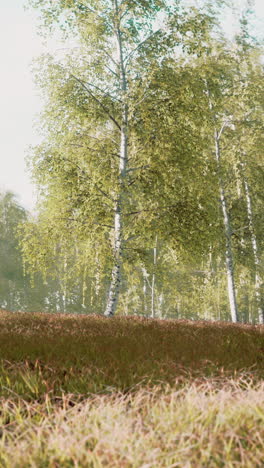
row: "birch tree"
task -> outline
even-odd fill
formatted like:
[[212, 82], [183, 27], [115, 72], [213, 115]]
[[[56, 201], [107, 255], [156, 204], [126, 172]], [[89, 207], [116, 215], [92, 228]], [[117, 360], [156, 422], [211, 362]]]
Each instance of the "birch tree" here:
[[258, 314], [259, 323], [262, 324], [264, 323], [264, 310], [261, 293], [262, 286], [263, 282], [261, 272], [261, 267], [260, 254], [257, 239], [254, 223], [254, 216], [252, 204], [252, 199], [250, 190], [247, 178], [245, 174], [245, 163], [241, 163], [242, 171], [242, 178], [245, 192], [247, 209], [248, 227], [250, 233], [252, 249], [253, 253], [255, 274], [255, 292]]
[[[82, 253], [88, 249], [91, 271], [95, 262], [91, 258], [96, 250], [100, 257], [102, 276], [110, 288], [104, 315], [111, 316], [116, 312], [122, 279], [124, 260], [131, 259], [132, 251], [144, 250], [144, 240], [155, 237], [150, 211], [155, 212], [154, 203], [149, 209], [142, 194], [144, 189], [141, 182], [145, 177], [148, 194], [152, 190], [150, 161], [157, 158], [153, 165], [158, 165], [158, 151], [165, 151], [159, 144], [153, 156], [146, 150], [151, 136], [144, 133], [144, 126], [140, 122], [138, 109], [151, 100], [155, 109], [158, 100], [148, 86], [148, 82], [165, 59], [173, 54], [175, 49], [187, 39], [190, 30], [203, 32], [204, 18], [192, 9], [190, 15], [182, 9], [180, 14], [176, 2], [168, 7], [164, 0], [121, 0], [82, 1], [62, 0], [52, 2], [45, 0], [30, 0], [31, 5], [41, 12], [44, 26], [49, 32], [57, 26], [62, 30], [66, 38], [74, 40], [74, 46], [69, 54], [64, 54], [63, 58], [44, 57], [42, 65], [36, 73], [37, 80], [43, 90], [47, 103], [42, 122], [44, 143], [34, 150], [30, 162], [33, 176], [41, 192], [39, 230], [44, 229], [47, 246], [45, 255], [37, 255], [37, 261], [32, 254], [29, 263], [44, 269], [45, 258], [51, 260], [52, 245], [57, 243], [62, 256], [66, 245], [78, 251], [80, 262], [84, 262]], [[151, 123], [155, 111], [147, 117]]]
[[[101, 235], [110, 230], [108, 245], [111, 249], [111, 277], [105, 315], [110, 316], [115, 315], [122, 278], [122, 269], [124, 253], [124, 243], [129, 241], [131, 228], [126, 230], [127, 212], [132, 211], [134, 185], [133, 176], [145, 168], [137, 154], [133, 150], [132, 124], [134, 108], [136, 104], [133, 98], [133, 83], [140, 80], [164, 54], [168, 43], [167, 34], [157, 23], [160, 12], [165, 12], [165, 3], [161, 0], [149, 0], [138, 2], [130, 0], [104, 0], [97, 2], [62, 0], [51, 2], [44, 0], [32, 0], [30, 4], [41, 12], [44, 25], [50, 31], [57, 24], [67, 37], [77, 37], [77, 45], [69, 55], [61, 60], [50, 58], [46, 59], [46, 75], [41, 68], [37, 80], [45, 87], [42, 75], [49, 79], [50, 86], [44, 126], [48, 137], [43, 145], [35, 150], [32, 167], [35, 178], [43, 193], [45, 188], [47, 196], [43, 197], [42, 210], [43, 218], [49, 219], [49, 230], [53, 225], [53, 232], [64, 224], [61, 219], [65, 218], [64, 228], [79, 230], [84, 223], [91, 229], [88, 236], [93, 244], [91, 232], [96, 235], [94, 225], [100, 226], [104, 231]], [[68, 204], [63, 201], [69, 186], [73, 187], [76, 182], [77, 188], [71, 191], [71, 200]], [[58, 184], [48, 176], [50, 170], [56, 171]], [[52, 197], [57, 199], [57, 207], [51, 201]], [[83, 192], [87, 193], [85, 201]]]
[[258, 186], [255, 179], [255, 191], [250, 185], [248, 174], [253, 171], [262, 172], [263, 164], [263, 158], [261, 149], [263, 142], [263, 91], [262, 87], [263, 79], [263, 67], [261, 63], [261, 59], [262, 49], [256, 46], [247, 46], [243, 34], [240, 38], [240, 48], [238, 55], [238, 73], [241, 77], [243, 84], [241, 91], [243, 98], [241, 105], [240, 118], [236, 130], [236, 136], [239, 142], [237, 154], [239, 170], [244, 192], [246, 204], [247, 222], [248, 220], [247, 228], [250, 239], [253, 257], [254, 268], [254, 282], [258, 319], [260, 324], [264, 324], [264, 307], [262, 295], [263, 283], [263, 269], [261, 259], [261, 252], [259, 244], [259, 234], [257, 237], [256, 222], [256, 217], [254, 211], [255, 202], [254, 197], [259, 198], [258, 190], [256, 190]]
[[227, 283], [228, 294], [230, 307], [231, 317], [233, 322], [238, 322], [238, 312], [236, 294], [235, 284], [234, 267], [234, 258], [232, 242], [232, 228], [230, 216], [228, 211], [227, 202], [224, 186], [224, 182], [222, 177], [221, 160], [221, 148], [220, 143], [221, 133], [224, 129], [224, 123], [219, 131], [215, 128], [214, 134], [215, 146], [215, 156], [217, 164], [220, 197], [220, 201], [223, 217], [223, 221], [225, 234], [226, 244], [226, 249], [225, 253], [226, 259]]
[[256, 174], [261, 174], [263, 170], [263, 158], [261, 149], [263, 142], [263, 108], [261, 84], [263, 79], [263, 71], [260, 65], [258, 58], [254, 57], [252, 65], [246, 68], [251, 68], [247, 76], [243, 75], [244, 81], [244, 105], [241, 109], [241, 121], [236, 125], [237, 155], [237, 162], [239, 170], [239, 175], [245, 199], [245, 209], [247, 222], [244, 229], [244, 238], [247, 237], [251, 247], [251, 254], [253, 257], [253, 268], [249, 263], [249, 268], [253, 270], [255, 294], [257, 309], [259, 323], [264, 323], [264, 311], [262, 294], [263, 282], [263, 271], [261, 253], [261, 235], [263, 227], [263, 220], [260, 209], [257, 217], [254, 206], [262, 206], [260, 188], [258, 178]]

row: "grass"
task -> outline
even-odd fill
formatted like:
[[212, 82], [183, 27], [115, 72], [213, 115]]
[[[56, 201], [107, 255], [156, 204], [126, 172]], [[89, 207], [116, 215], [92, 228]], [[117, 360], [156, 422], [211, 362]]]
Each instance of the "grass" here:
[[0, 466], [4, 468], [45, 467], [78, 467], [97, 468], [106, 466], [127, 468], [190, 467], [264, 467], [264, 327], [216, 322], [162, 321], [130, 317], [117, 317], [110, 319], [98, 316], [89, 316], [10, 313], [2, 311], [0, 315], [0, 354], [1, 362], [0, 377], [1, 399], [0, 424]]

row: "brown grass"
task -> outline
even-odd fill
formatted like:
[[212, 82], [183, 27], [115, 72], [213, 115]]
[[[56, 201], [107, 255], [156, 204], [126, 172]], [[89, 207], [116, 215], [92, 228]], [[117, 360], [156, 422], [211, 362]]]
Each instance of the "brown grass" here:
[[53, 315], [0, 312], [0, 355], [1, 359], [0, 380], [2, 410], [0, 414], [0, 466], [4, 468], [45, 467], [122, 467], [127, 468], [186, 467], [264, 467], [264, 327], [216, 322], [166, 321], [117, 317], [110, 319], [98, 316]]

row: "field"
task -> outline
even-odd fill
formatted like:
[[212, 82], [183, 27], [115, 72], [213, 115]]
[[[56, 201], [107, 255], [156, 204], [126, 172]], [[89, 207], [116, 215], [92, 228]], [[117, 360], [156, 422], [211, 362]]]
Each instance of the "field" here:
[[0, 466], [4, 468], [85, 467], [89, 468], [112, 467], [135, 468], [264, 467], [264, 327], [229, 323], [178, 320], [163, 321], [131, 317], [104, 318], [99, 316], [11, 313], [1, 311], [0, 315], [1, 399], [0, 428]]

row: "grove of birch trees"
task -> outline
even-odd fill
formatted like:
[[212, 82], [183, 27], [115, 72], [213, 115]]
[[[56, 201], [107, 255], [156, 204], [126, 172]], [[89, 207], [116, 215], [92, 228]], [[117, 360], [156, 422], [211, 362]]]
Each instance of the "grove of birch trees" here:
[[38, 10], [42, 18], [41, 31], [48, 35], [60, 32], [65, 41], [64, 55], [42, 56], [35, 65], [35, 77], [43, 97], [44, 107], [39, 123], [42, 142], [31, 150], [27, 160], [38, 191], [38, 217], [21, 222], [19, 233], [24, 265], [33, 278], [41, 273], [44, 283], [56, 282], [58, 303], [55, 309], [67, 312], [75, 311], [77, 303], [79, 312], [104, 314], [108, 316], [136, 314], [162, 318], [180, 318], [239, 321], [264, 323], [263, 272], [264, 213], [263, 209], [264, 139], [263, 49], [260, 43], [249, 35], [246, 14], [241, 16], [241, 29], [232, 40], [226, 38], [220, 25], [221, 8], [216, 2], [208, 3], [204, 8], [184, 7], [184, 1], [148, 0], [30, 0], [30, 5]]

